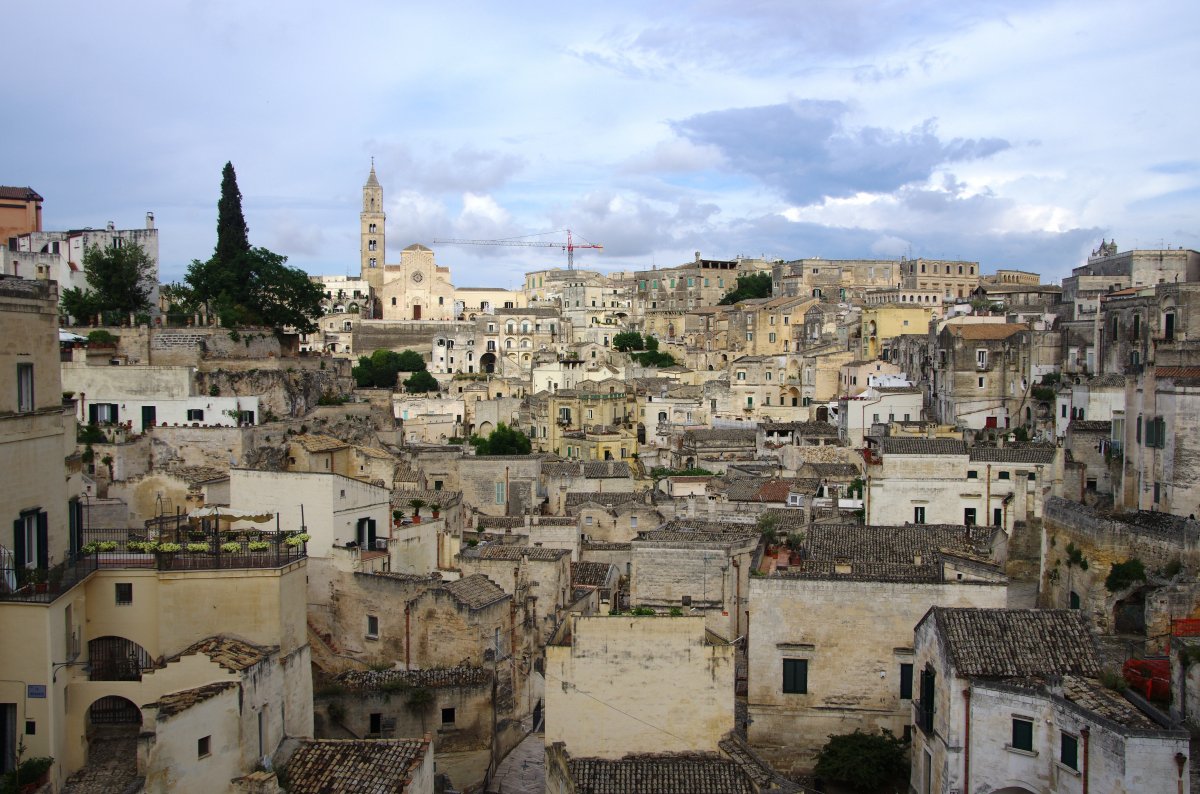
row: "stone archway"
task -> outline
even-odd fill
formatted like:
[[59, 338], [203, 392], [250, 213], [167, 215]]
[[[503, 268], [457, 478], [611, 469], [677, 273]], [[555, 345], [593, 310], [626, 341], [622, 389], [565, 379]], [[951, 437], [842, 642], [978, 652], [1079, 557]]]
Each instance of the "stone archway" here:
[[109, 695], [96, 700], [87, 708], [85, 726], [87, 745], [87, 759], [85, 765], [68, 779], [63, 792], [88, 791], [123, 791], [137, 778], [137, 743], [143, 720], [140, 707], [124, 697]]
[[822, 405], [817, 407], [816, 412], [816, 421], [821, 422], [828, 422], [828, 406]]
[[480, 371], [484, 373], [495, 373], [496, 358], [495, 354], [491, 352], [487, 352], [480, 356]]

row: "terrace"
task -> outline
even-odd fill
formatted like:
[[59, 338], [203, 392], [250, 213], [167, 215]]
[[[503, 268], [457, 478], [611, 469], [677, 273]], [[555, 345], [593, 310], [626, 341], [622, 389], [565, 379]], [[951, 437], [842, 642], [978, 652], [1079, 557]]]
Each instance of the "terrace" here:
[[80, 531], [77, 547], [63, 562], [45, 568], [16, 566], [11, 555], [0, 555], [0, 601], [51, 603], [99, 569], [138, 568], [162, 571], [201, 571], [284, 567], [306, 558], [306, 536], [296, 531], [271, 530], [222, 527], [220, 520], [190, 519], [183, 514], [148, 521], [144, 530], [94, 528]]

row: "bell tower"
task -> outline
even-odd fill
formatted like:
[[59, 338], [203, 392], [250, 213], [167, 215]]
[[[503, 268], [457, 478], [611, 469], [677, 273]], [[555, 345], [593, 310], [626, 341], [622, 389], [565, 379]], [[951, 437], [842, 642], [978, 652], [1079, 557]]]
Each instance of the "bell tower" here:
[[386, 216], [383, 209], [383, 190], [377, 178], [372, 157], [371, 171], [363, 188], [363, 205], [360, 217], [360, 249], [361, 277], [366, 280], [377, 295], [383, 286], [383, 271], [385, 259], [385, 228]]

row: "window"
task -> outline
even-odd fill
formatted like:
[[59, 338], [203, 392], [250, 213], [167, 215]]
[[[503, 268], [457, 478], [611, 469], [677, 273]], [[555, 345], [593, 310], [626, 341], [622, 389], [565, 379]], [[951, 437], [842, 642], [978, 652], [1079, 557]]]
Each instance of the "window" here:
[[379, 635], [379, 620], [377, 616], [373, 615], [367, 615], [367, 629], [366, 636], [371, 639], [377, 639]]
[[211, 736], [205, 736], [198, 739], [197, 746], [197, 758], [204, 758], [210, 755]]
[[204, 409], [187, 409], [187, 421], [204, 421]]
[[495, 504], [504, 504], [506, 500], [505, 497], [505, 482], [494, 482], [495, 494]]
[[441, 720], [443, 726], [451, 726], [455, 725], [456, 713], [455, 707], [441, 708]]
[[1029, 719], [1014, 717], [1012, 720], [1011, 739], [1010, 748], [1028, 752], [1033, 752], [1033, 722]]
[[977, 470], [967, 470], [967, 479], [978, 479], [978, 474]]
[[1067, 406], [1064, 402], [1061, 407], [1061, 417], [1066, 419], [1067, 415]]
[[1064, 732], [1061, 734], [1060, 751], [1060, 762], [1065, 766], [1073, 770], [1078, 770], [1078, 741], [1076, 737]]
[[1081, 608], [1081, 600], [1080, 596], [1077, 592], [1072, 590], [1069, 594], [1069, 608], [1072, 609], [1077, 610]]
[[382, 713], [370, 713], [369, 718], [369, 733], [377, 735], [382, 733]]
[[133, 598], [132, 587], [132, 583], [120, 583], [115, 583], [115, 603], [118, 605], [128, 605], [132, 604]]
[[808, 659], [783, 659], [783, 694], [807, 694], [807, 671]]
[[987, 365], [988, 357], [988, 351], [985, 349], [977, 349], [976, 354], [977, 366], [984, 369]]
[[977, 521], [976, 508], [964, 508], [964, 519], [963, 523], [968, 526], [974, 526]]
[[999, 471], [998, 474], [998, 479], [1003, 480], [1010, 480], [1010, 472], [1006, 471]]
[[746, 373], [743, 371], [737, 371], [736, 376], [738, 381], [746, 381]]
[[911, 700], [913, 688], [913, 663], [901, 663], [900, 668], [900, 698], [903, 700]]
[[635, 516], [630, 516], [630, 529], [636, 529], [638, 525], [638, 518]]
[[585, 517], [584, 522], [586, 526], [590, 526], [593, 525], [593, 517], [589, 515]]
[[925, 524], [925, 506], [916, 506], [914, 509], [914, 515], [913, 524]]
[[980, 388], [984, 388], [985, 382], [985, 378], [981, 377], [979, 378], [978, 379], [978, 387]]
[[19, 412], [29, 412], [34, 410], [34, 369], [32, 363], [18, 363], [17, 368], [17, 385], [18, 389], [17, 400]]

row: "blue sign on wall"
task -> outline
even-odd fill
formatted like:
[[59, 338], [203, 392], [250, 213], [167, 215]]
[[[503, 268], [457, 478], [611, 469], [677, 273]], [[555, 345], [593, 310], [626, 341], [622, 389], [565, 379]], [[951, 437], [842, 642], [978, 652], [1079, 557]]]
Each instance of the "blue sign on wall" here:
[[27, 687], [27, 697], [33, 699], [43, 699], [47, 697], [47, 689], [46, 685], [29, 684]]

